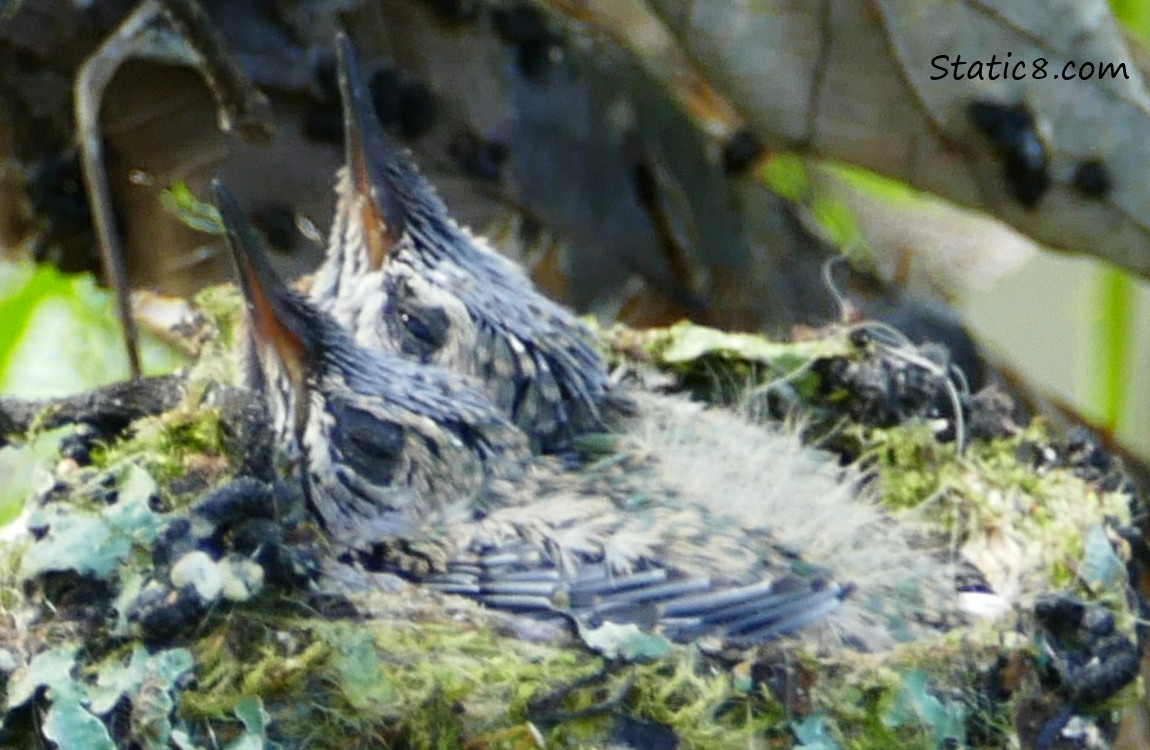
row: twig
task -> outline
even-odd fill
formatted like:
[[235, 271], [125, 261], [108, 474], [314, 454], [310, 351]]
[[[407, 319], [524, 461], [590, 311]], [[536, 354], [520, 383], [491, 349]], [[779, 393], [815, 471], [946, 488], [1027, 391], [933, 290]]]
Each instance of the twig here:
[[[201, 7], [193, 0], [144, 0], [81, 66], [74, 85], [76, 132], [84, 181], [91, 209], [107, 283], [115, 292], [118, 317], [123, 330], [132, 379], [141, 378], [141, 366], [138, 348], [138, 331], [132, 312], [121, 238], [117, 230], [104, 160], [100, 113], [105, 89], [123, 62], [137, 55], [198, 65], [217, 102], [221, 128], [249, 141], [270, 137], [272, 130], [270, 104], [265, 96], [245, 76], [227, 50], [222, 39]], [[174, 49], [158, 42], [156, 35], [147, 33], [162, 11], [184, 43]]]
[[274, 132], [270, 104], [267, 98], [246, 76], [227, 47], [223, 38], [197, 0], [159, 0], [165, 16], [175, 30], [202, 58], [201, 71], [217, 103], [220, 128], [225, 132], [234, 133], [247, 142], [267, 141]]
[[83, 393], [55, 399], [27, 400], [12, 398], [0, 398], [0, 448], [8, 444], [12, 438], [22, 436], [34, 429], [51, 429], [70, 424], [83, 423], [93, 425], [105, 433], [116, 434], [131, 422], [145, 416], [163, 413], [176, 407], [184, 395], [185, 376], [180, 375], [164, 375], [112, 384]]
[[83, 176], [95, 226], [107, 283], [115, 291], [118, 315], [124, 334], [132, 379], [141, 378], [141, 368], [138, 350], [138, 331], [131, 311], [130, 296], [120, 237], [115, 226], [115, 218], [108, 187], [99, 119], [104, 90], [123, 61], [132, 56], [141, 43], [142, 33], [160, 12], [155, 0], [145, 0], [126, 18], [108, 38], [81, 66], [74, 85], [74, 101], [77, 137]]

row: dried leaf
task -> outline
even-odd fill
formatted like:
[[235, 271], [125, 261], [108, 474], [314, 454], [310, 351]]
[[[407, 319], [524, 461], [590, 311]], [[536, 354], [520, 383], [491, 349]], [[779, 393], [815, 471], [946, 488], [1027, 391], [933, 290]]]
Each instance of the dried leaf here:
[[[915, 0], [882, 0], [878, 2], [814, 3], [648, 0], [712, 83], [727, 93], [755, 130], [778, 145], [822, 158], [850, 162], [1000, 218], [1026, 234], [1055, 247], [1098, 255], [1144, 275], [1150, 274], [1150, 191], [1143, 177], [1150, 169], [1150, 100], [1130, 49], [1105, 0], [1025, 2], [1014, 0], [919, 2]], [[972, 122], [968, 108], [975, 101], [1024, 106], [1034, 117], [1035, 133], [1046, 154], [1044, 177], [1050, 184], [1029, 206], [1018, 199], [1005, 175], [1001, 151]], [[1076, 169], [1092, 161], [1100, 161], [1113, 188], [1095, 195], [1074, 186]], [[1066, 62], [1095, 65], [1093, 80], [1064, 80], [1062, 71]], [[949, 66], [961, 55], [963, 62], [983, 61], [981, 80], [967, 66], [960, 81]], [[1020, 62], [1019, 80], [1002, 76], [1007, 51], [1012, 66]], [[1098, 79], [1100, 65], [1119, 66], [1117, 79]], [[992, 55], [998, 55], [998, 80], [986, 80]]]

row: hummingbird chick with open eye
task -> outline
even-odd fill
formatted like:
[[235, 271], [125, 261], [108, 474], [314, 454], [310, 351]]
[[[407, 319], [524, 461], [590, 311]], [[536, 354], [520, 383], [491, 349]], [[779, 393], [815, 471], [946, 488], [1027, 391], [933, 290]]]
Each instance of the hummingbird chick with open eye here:
[[[359, 346], [333, 319], [277, 279], [233, 198], [217, 185], [218, 199], [249, 312], [258, 379], [274, 426], [281, 471], [298, 477], [318, 518], [337, 548], [356, 550], [370, 567], [394, 572], [441, 591], [468, 596], [487, 605], [533, 615], [562, 615], [584, 626], [632, 623], [684, 641], [712, 635], [737, 644], [760, 643], [819, 621], [851, 623], [852, 642], [881, 643], [891, 621], [909, 629], [905, 616], [860, 608], [859, 601], [896, 603], [910, 580], [925, 580], [918, 558], [895, 528], [858, 497], [858, 477], [845, 474], [832, 455], [804, 447], [796, 437], [679, 399], [644, 396], [631, 433], [614, 436], [620, 449], [611, 457], [572, 472], [554, 458], [530, 456], [522, 435], [464, 375]], [[834, 580], [831, 568], [866, 577], [866, 600]], [[922, 607], [921, 588], [945, 592], [945, 586], [932, 579], [913, 593], [913, 607]], [[830, 569], [811, 564], [808, 551], [835, 561]]]
[[368, 348], [399, 353], [425, 364], [435, 364], [482, 379], [495, 403], [530, 437], [535, 447], [548, 451], [566, 448], [573, 436], [601, 428], [600, 410], [608, 389], [605, 362], [590, 342], [589, 332], [570, 312], [539, 293], [520, 267], [497, 253], [484, 241], [456, 223], [435, 191], [406, 154], [390, 142], [379, 124], [349, 39], [342, 34], [337, 39], [340, 84], [345, 118], [347, 163], [338, 176], [338, 204], [326, 258], [315, 278], [310, 297]]

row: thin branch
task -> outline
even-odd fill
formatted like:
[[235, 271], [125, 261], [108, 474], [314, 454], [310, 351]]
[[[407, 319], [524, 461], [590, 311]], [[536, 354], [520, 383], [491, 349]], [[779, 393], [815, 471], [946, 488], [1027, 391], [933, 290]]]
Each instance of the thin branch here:
[[[137, 328], [132, 312], [122, 241], [117, 229], [104, 159], [100, 114], [105, 89], [120, 66], [128, 59], [139, 56], [198, 65], [216, 100], [221, 128], [249, 141], [267, 139], [272, 133], [271, 106], [264, 94], [249, 81], [230, 54], [209, 18], [195, 0], [144, 0], [81, 66], [73, 86], [76, 130], [83, 176], [99, 244], [107, 284], [115, 291], [118, 317], [123, 331], [132, 379], [140, 379], [141, 373]], [[149, 32], [162, 11], [181, 39], [182, 43], [177, 50], [157, 43], [156, 35]]]
[[159, 0], [165, 16], [176, 32], [202, 57], [201, 71], [217, 103], [220, 128], [225, 132], [234, 133], [247, 142], [267, 141], [274, 131], [269, 100], [247, 77], [229, 50], [222, 36], [197, 0]]
[[121, 240], [117, 231], [104, 160], [102, 135], [99, 122], [101, 105], [106, 87], [124, 60], [132, 56], [141, 44], [142, 33], [160, 13], [155, 0], [145, 0], [126, 18], [108, 38], [81, 66], [74, 85], [74, 101], [77, 136], [83, 176], [98, 240], [107, 284], [115, 291], [118, 316], [123, 330], [132, 379], [141, 378], [137, 325], [132, 315], [129, 290]]
[[54, 399], [28, 400], [13, 398], [0, 398], [0, 448], [36, 429], [52, 429], [70, 424], [83, 423], [95, 426], [105, 433], [117, 433], [133, 421], [142, 417], [162, 413], [175, 408], [183, 397], [185, 377], [181, 375], [167, 375], [144, 378], [113, 384], [82, 393]]

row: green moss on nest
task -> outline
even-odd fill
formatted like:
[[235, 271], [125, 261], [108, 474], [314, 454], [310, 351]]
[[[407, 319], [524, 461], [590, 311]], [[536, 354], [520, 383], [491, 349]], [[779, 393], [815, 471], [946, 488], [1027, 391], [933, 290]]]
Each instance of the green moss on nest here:
[[972, 486], [976, 482], [988, 488], [1013, 488], [1028, 495], [1043, 496], [1055, 485], [1046, 478], [1062, 476], [1066, 472], [1051, 472], [1044, 476], [1018, 457], [1023, 446], [1049, 443], [1044, 424], [1037, 419], [1027, 430], [1012, 438], [970, 443], [962, 456], [957, 454], [953, 443], [940, 443], [935, 437], [933, 427], [923, 422], [914, 422], [888, 429], [852, 427], [847, 432], [858, 446], [862, 463], [877, 470], [882, 481], [883, 503], [892, 508], [912, 508], [938, 499], [939, 494], [954, 491], [972, 494]]
[[[1015, 438], [972, 443], [964, 455], [958, 456], [951, 445], [938, 444], [925, 425], [855, 431], [863, 448], [863, 464], [871, 466], [879, 474], [882, 502], [893, 509], [915, 509], [928, 515], [940, 534], [945, 533], [977, 563], [980, 553], [999, 563], [1017, 565], [1019, 578], [1012, 587], [1035, 592], [1052, 589], [1080, 588], [1086, 537], [1095, 527], [1122, 527], [1131, 524], [1129, 497], [1121, 493], [1101, 491], [1074, 475], [1069, 469], [1052, 467], [1039, 471], [1020, 456], [1023, 446], [1048, 443], [1045, 427], [1037, 422]], [[1122, 597], [1110, 586], [1098, 587], [1096, 591], [1087, 586], [1082, 593], [1090, 599]], [[1005, 590], [1003, 580], [991, 581], [997, 591]]]
[[128, 438], [103, 447], [93, 452], [93, 462], [97, 469], [128, 462], [135, 462], [144, 467], [163, 485], [170, 489], [172, 480], [183, 478], [191, 471], [219, 474], [227, 468], [228, 462], [224, 449], [224, 427], [219, 410], [211, 407], [182, 408], [154, 417], [145, 417], [133, 423]]
[[733, 747], [746, 747], [771, 736], [781, 740], [787, 736], [788, 717], [785, 708], [765, 689], [741, 689], [733, 674], [704, 659], [693, 648], [678, 648], [672, 659], [654, 664], [641, 665], [636, 668], [634, 715], [670, 726], [688, 747], [728, 746]]
[[[374, 593], [354, 601], [362, 616], [347, 620], [309, 614], [298, 593], [215, 610], [183, 644], [194, 657], [196, 681], [162, 688], [178, 705], [174, 728], [205, 747], [209, 728], [217, 743], [278, 741], [283, 747], [527, 748], [538, 732], [550, 747], [604, 745], [620, 715], [667, 725], [686, 747], [794, 747], [845, 748], [940, 748], [950, 736], [970, 747], [1000, 747], [1017, 741], [1016, 714], [1047, 699], [1037, 675], [1039, 640], [1025, 604], [997, 623], [973, 624], [883, 654], [863, 655], [843, 649], [791, 643], [743, 655], [740, 670], [693, 647], [674, 647], [667, 657], [638, 664], [609, 663], [573, 641], [535, 643], [516, 634], [514, 619], [465, 601], [405, 588], [396, 594]], [[913, 423], [887, 430], [848, 427], [844, 433], [877, 474], [883, 502], [891, 513], [917, 515], [940, 548], [979, 552], [994, 561], [1013, 553], [1019, 566], [1014, 581], [1026, 597], [1057, 587], [1109, 606], [1125, 634], [1134, 627], [1121, 584], [1107, 584], [1108, 521], [1129, 522], [1125, 497], [1099, 492], [1062, 468], [1038, 472], [1018, 454], [1025, 442], [1049, 443], [1038, 425], [1015, 439], [971, 444], [963, 457], [935, 439], [928, 425]], [[191, 472], [228, 472], [223, 423], [215, 410], [185, 408], [137, 423], [130, 437], [99, 452], [100, 466], [143, 465], [169, 499], [193, 499], [187, 478]], [[819, 347], [842, 347], [843, 341], [790, 346], [679, 328], [679, 333], [636, 334], [624, 359], [628, 364], [735, 380], [769, 371], [772, 378], [802, 367]], [[239, 299], [228, 289], [202, 305], [224, 330], [196, 367], [200, 384], [231, 370]], [[1005, 661], [1020, 673], [1005, 704], [992, 696], [986, 684]], [[802, 675], [798, 698], [761, 677], [765, 664]], [[148, 554], [131, 554], [120, 563], [119, 582], [138, 581], [150, 576]], [[26, 606], [15, 579], [2, 601], [12, 608]], [[82, 671], [89, 683], [118, 661], [107, 659]], [[72, 641], [108, 642], [101, 625], [86, 636], [74, 632]], [[1136, 686], [1114, 698], [1116, 705], [1139, 694]], [[610, 454], [611, 440], [598, 440], [594, 453]], [[620, 332], [608, 333], [617, 352]]]
[[237, 287], [231, 284], [224, 284], [203, 289], [195, 295], [194, 302], [206, 319], [206, 327], [215, 333], [213, 340], [218, 342], [219, 351], [230, 353], [238, 343], [245, 315], [242, 295]]
[[[905, 646], [880, 657], [843, 652], [827, 659], [818, 669], [819, 679], [812, 690], [812, 703], [828, 724], [828, 731], [842, 747], [863, 750], [878, 750], [892, 747], [928, 750], [946, 746], [949, 741], [960, 747], [1000, 747], [1005, 737], [1000, 718], [980, 715], [979, 678], [986, 664], [993, 664], [1000, 647], [969, 640], [944, 638], [932, 643]], [[981, 726], [982, 742], [970, 734], [971, 725]]]
[[204, 320], [199, 348], [201, 353], [191, 373], [191, 381], [203, 383], [218, 382], [237, 383], [238, 360], [245, 329], [246, 314], [242, 295], [236, 287], [230, 284], [206, 288], [196, 294], [194, 301]]
[[272, 716], [275, 732], [288, 737], [307, 737], [316, 748], [345, 748], [348, 734], [391, 738], [409, 747], [455, 747], [461, 739], [495, 733], [523, 724], [527, 703], [539, 687], [598, 670], [597, 659], [583, 652], [534, 645], [498, 635], [465, 623], [422, 621], [418, 623], [385, 618], [354, 622], [333, 622], [318, 618], [278, 618], [267, 612], [260, 615], [236, 613], [195, 644], [200, 671], [199, 684], [184, 695], [183, 712], [188, 718], [222, 723], [222, 731], [234, 723], [230, 718], [240, 701], [258, 696]]
[[787, 735], [787, 714], [767, 693], [739, 689], [732, 674], [691, 647], [676, 647], [670, 657], [643, 664], [615, 665], [570, 644], [547, 645], [500, 633], [507, 618], [463, 603], [448, 616], [435, 598], [425, 598], [413, 612], [410, 594], [374, 594], [371, 607], [394, 613], [352, 622], [235, 613], [192, 646], [200, 668], [198, 684], [183, 695], [182, 715], [191, 722], [208, 720], [223, 735], [240, 729], [232, 717], [241, 701], [257, 696], [271, 715], [274, 734], [307, 739], [314, 748], [345, 748], [347, 736], [386, 738], [388, 745], [416, 748], [460, 747], [524, 747], [525, 737], [538, 730], [552, 747], [602, 743], [619, 712], [669, 726], [690, 747], [744, 747], [758, 737]]

